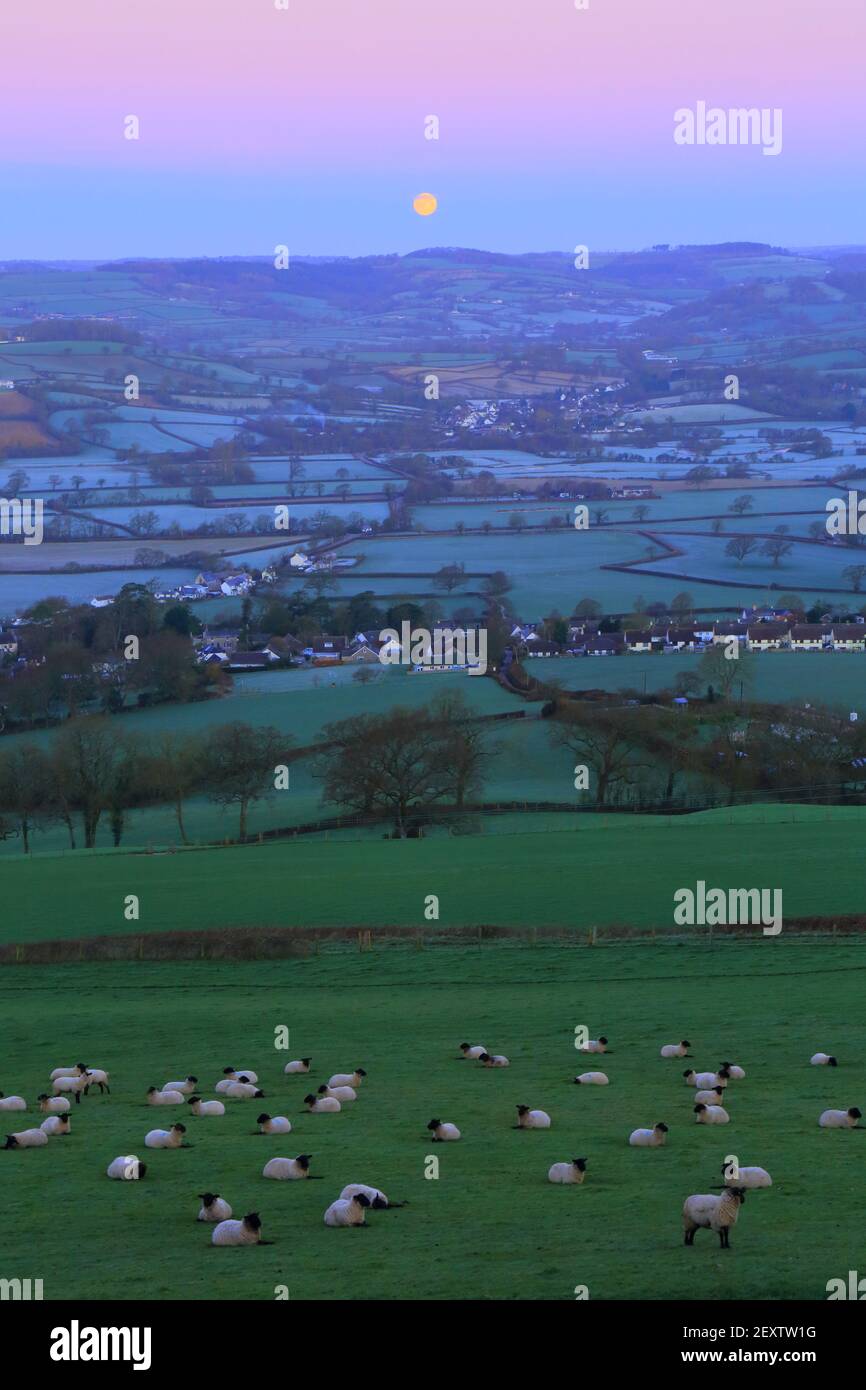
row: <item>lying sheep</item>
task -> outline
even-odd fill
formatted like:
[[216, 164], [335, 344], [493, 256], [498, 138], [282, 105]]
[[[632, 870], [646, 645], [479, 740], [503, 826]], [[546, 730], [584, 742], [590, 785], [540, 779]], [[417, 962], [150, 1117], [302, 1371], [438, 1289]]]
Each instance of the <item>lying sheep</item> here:
[[721, 1062], [718, 1075], [728, 1077], [731, 1079], [744, 1079], [746, 1075], [745, 1070], [739, 1065], [728, 1062]]
[[691, 1044], [688, 1040], [684, 1040], [677, 1044], [664, 1045], [660, 1050], [660, 1056], [663, 1058], [669, 1058], [686, 1057], [691, 1055], [689, 1051]]
[[272, 1117], [266, 1113], [261, 1113], [256, 1120], [259, 1127], [259, 1133], [264, 1134], [281, 1134], [291, 1132], [292, 1128], [291, 1122], [287, 1118], [282, 1116]]
[[712, 1089], [718, 1086], [727, 1087], [728, 1076], [723, 1068], [718, 1073], [712, 1072], [705, 1072], [699, 1073], [690, 1068], [683, 1072], [686, 1085], [702, 1089]]
[[[6, 1096], [0, 1091], [0, 1111], [26, 1111], [28, 1107], [25, 1099], [19, 1096]], [[69, 1104], [67, 1100], [66, 1104], [68, 1109]]]
[[200, 1096], [192, 1095], [187, 1102], [189, 1108], [196, 1117], [218, 1117], [226, 1114], [225, 1106], [222, 1102], [215, 1100], [204, 1101]]
[[720, 1086], [718, 1086], [710, 1090], [701, 1090], [697, 1092], [694, 1099], [696, 1103], [702, 1103], [710, 1105], [720, 1105], [725, 1096], [725, 1089]]
[[358, 1068], [351, 1074], [336, 1074], [331, 1077], [327, 1084], [331, 1088], [345, 1086], [351, 1087], [357, 1089], [361, 1085], [363, 1080], [367, 1075], [366, 1071], [362, 1068]]
[[822, 1113], [818, 1122], [820, 1127], [831, 1128], [865, 1128], [857, 1123], [863, 1114], [858, 1107], [852, 1107], [846, 1111], [840, 1110], [827, 1110]]
[[41, 1093], [38, 1097], [38, 1106], [40, 1111], [44, 1113], [55, 1114], [68, 1113], [71, 1108], [69, 1100], [65, 1097], [50, 1097], [45, 1093]]
[[696, 1122], [704, 1124], [727, 1124], [730, 1120], [729, 1113], [720, 1105], [699, 1103], [694, 1106]]
[[366, 1211], [370, 1204], [369, 1199], [361, 1192], [349, 1199], [338, 1199], [329, 1206], [324, 1215], [324, 1225], [331, 1227], [357, 1227], [365, 1225]]
[[232, 1207], [219, 1194], [209, 1193], [198, 1194], [203, 1204], [198, 1213], [196, 1220], [200, 1222], [218, 1222], [232, 1218]]
[[516, 1128], [521, 1129], [546, 1129], [551, 1127], [551, 1118], [544, 1110], [532, 1109], [525, 1105], [517, 1105], [518, 1121]]
[[838, 1066], [837, 1058], [833, 1055], [818, 1052], [811, 1057], [810, 1064], [814, 1066], [821, 1066], [826, 1065], [834, 1067]]
[[139, 1180], [144, 1178], [147, 1170], [147, 1164], [141, 1161], [134, 1155], [119, 1156], [110, 1163], [106, 1171], [107, 1175], [110, 1179], [131, 1180]]
[[185, 1097], [181, 1092], [172, 1090], [160, 1090], [152, 1085], [147, 1091], [147, 1102], [151, 1105], [177, 1105], [185, 1103]]
[[48, 1136], [56, 1136], [69, 1134], [71, 1129], [71, 1123], [69, 1114], [50, 1116], [41, 1123], [40, 1127]]
[[320, 1096], [309, 1094], [303, 1100], [310, 1114], [325, 1113], [338, 1113], [342, 1108], [341, 1102], [333, 1096]]
[[484, 1045], [477, 1044], [473, 1045], [464, 1042], [459, 1045], [463, 1058], [470, 1060], [478, 1060], [482, 1055], [486, 1053], [486, 1049]]
[[311, 1155], [307, 1154], [301, 1154], [294, 1158], [276, 1157], [270, 1159], [263, 1169], [263, 1177], [278, 1180], [295, 1180], [310, 1179], [317, 1175], [310, 1174], [309, 1170]]
[[586, 1053], [605, 1053], [608, 1048], [608, 1041], [606, 1037], [601, 1036], [596, 1040], [589, 1040], [579, 1046], [577, 1050]]
[[144, 1141], [146, 1147], [157, 1149], [174, 1149], [191, 1146], [183, 1142], [183, 1136], [186, 1132], [185, 1126], [180, 1123], [176, 1123], [168, 1130], [155, 1129], [148, 1132]]
[[216, 1246], [243, 1246], [270, 1243], [261, 1241], [261, 1221], [258, 1213], [250, 1213], [241, 1220], [223, 1220], [215, 1226], [212, 1235], [212, 1244]]
[[33, 1128], [6, 1136], [5, 1149], [21, 1149], [35, 1147], [42, 1147], [47, 1145], [49, 1136], [40, 1128]]
[[433, 1133], [433, 1142], [452, 1142], [461, 1139], [461, 1133], [456, 1125], [446, 1122], [441, 1122], [438, 1118], [434, 1118], [427, 1125], [427, 1129]]
[[357, 1098], [357, 1092], [350, 1086], [346, 1085], [333, 1087], [323, 1084], [318, 1089], [319, 1096], [328, 1096], [337, 1099], [343, 1104], [354, 1102]]
[[161, 1089], [165, 1092], [172, 1091], [178, 1092], [185, 1095], [192, 1095], [196, 1090], [198, 1078], [190, 1075], [182, 1081], [170, 1081], [165, 1083]]
[[362, 1184], [347, 1184], [340, 1193], [340, 1200], [349, 1200], [357, 1195], [362, 1195], [366, 1197], [371, 1208], [376, 1210], [385, 1209], [395, 1209], [405, 1206], [406, 1202], [391, 1202], [381, 1190]]
[[665, 1123], [659, 1122], [652, 1129], [646, 1128], [637, 1129], [630, 1134], [628, 1142], [631, 1146], [642, 1147], [658, 1147], [665, 1146], [668, 1127]]
[[284, 1074], [304, 1074], [309, 1072], [312, 1059], [310, 1057], [290, 1061], [284, 1066]]
[[736, 1223], [741, 1205], [745, 1200], [745, 1190], [743, 1186], [728, 1187], [721, 1196], [697, 1194], [687, 1197], [683, 1207], [684, 1244], [693, 1246], [696, 1229], [707, 1228], [719, 1233], [721, 1248], [730, 1248], [729, 1235], [730, 1227]]
[[725, 1186], [738, 1186], [748, 1190], [768, 1187], [772, 1186], [772, 1178], [764, 1168], [756, 1166], [739, 1166], [736, 1175], [731, 1177], [727, 1176], [728, 1164], [722, 1164], [722, 1173]]
[[226, 1088], [224, 1094], [233, 1099], [245, 1100], [256, 1098], [264, 1098], [265, 1093], [254, 1084], [250, 1082], [237, 1080], [231, 1082]]
[[230, 1081], [239, 1081], [254, 1084], [258, 1082], [258, 1077], [256, 1073], [248, 1069], [236, 1069], [229, 1067], [223, 1068], [224, 1077]]
[[605, 1073], [592, 1071], [580, 1074], [574, 1078], [574, 1084], [580, 1084], [609, 1085], [609, 1079]]
[[510, 1061], [506, 1056], [502, 1055], [491, 1054], [484, 1052], [478, 1058], [480, 1064], [486, 1068], [500, 1068], [510, 1066]]
[[585, 1177], [587, 1160], [583, 1158], [577, 1158], [570, 1161], [553, 1163], [548, 1172], [548, 1179], [551, 1183], [564, 1184], [582, 1184]]

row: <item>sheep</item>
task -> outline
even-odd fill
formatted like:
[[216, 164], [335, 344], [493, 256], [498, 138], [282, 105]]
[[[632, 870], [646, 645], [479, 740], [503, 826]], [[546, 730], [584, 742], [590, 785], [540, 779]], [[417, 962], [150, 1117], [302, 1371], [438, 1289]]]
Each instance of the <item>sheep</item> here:
[[219, 1222], [232, 1217], [232, 1206], [218, 1194], [206, 1192], [198, 1195], [203, 1204], [198, 1213], [196, 1220], [200, 1222]]
[[50, 1097], [45, 1093], [41, 1093], [38, 1097], [38, 1107], [41, 1112], [52, 1114], [59, 1114], [68, 1112], [71, 1108], [69, 1100], [65, 1097]]
[[534, 1110], [525, 1105], [517, 1105], [518, 1123], [514, 1128], [523, 1129], [547, 1129], [551, 1127], [551, 1120], [549, 1115], [542, 1110]]
[[198, 1117], [217, 1117], [225, 1115], [226, 1111], [225, 1106], [222, 1102], [216, 1100], [204, 1101], [198, 1095], [192, 1095], [187, 1102], [192, 1113]]
[[587, 1159], [583, 1158], [577, 1158], [567, 1162], [558, 1162], [553, 1164], [548, 1171], [548, 1181], [552, 1183], [565, 1184], [582, 1184], [585, 1177]]
[[310, 1114], [325, 1113], [336, 1113], [342, 1109], [342, 1103], [335, 1097], [309, 1094], [303, 1098]]
[[694, 1099], [696, 1103], [704, 1103], [710, 1105], [720, 1105], [725, 1096], [725, 1091], [720, 1085], [710, 1090], [701, 1090], [697, 1092]]
[[225, 1094], [231, 1098], [236, 1099], [243, 1099], [264, 1098], [264, 1092], [255, 1085], [256, 1084], [240, 1081], [232, 1081], [225, 1091]]
[[728, 1112], [721, 1105], [700, 1103], [694, 1106], [694, 1111], [697, 1123], [708, 1124], [728, 1124], [730, 1119]]
[[106, 1171], [107, 1176], [112, 1179], [139, 1180], [144, 1178], [147, 1170], [147, 1164], [142, 1162], [134, 1155], [116, 1157], [109, 1165]]
[[604, 1072], [585, 1072], [574, 1078], [574, 1084], [584, 1084], [605, 1085], [609, 1085], [609, 1079]]
[[427, 1125], [427, 1129], [433, 1132], [433, 1142], [450, 1142], [459, 1140], [461, 1137], [461, 1133], [457, 1126], [451, 1123], [445, 1122], [441, 1122], [438, 1118], [434, 1118]]
[[190, 1075], [186, 1077], [184, 1081], [170, 1081], [165, 1083], [161, 1089], [166, 1092], [171, 1091], [179, 1092], [184, 1095], [190, 1095], [195, 1094], [198, 1078]]
[[86, 1073], [88, 1069], [84, 1064], [80, 1062], [71, 1067], [60, 1067], [53, 1070], [50, 1075], [49, 1080], [53, 1081], [60, 1078], [76, 1078]]
[[354, 1102], [357, 1098], [357, 1093], [353, 1088], [347, 1085], [343, 1086], [332, 1087], [323, 1084], [318, 1089], [318, 1096], [327, 1096], [335, 1098], [344, 1104]]
[[630, 1135], [628, 1142], [630, 1146], [641, 1147], [659, 1147], [665, 1145], [668, 1126], [664, 1122], [659, 1122], [652, 1129], [644, 1128], [635, 1129]]
[[86, 1092], [89, 1085], [87, 1073], [83, 1072], [74, 1077], [58, 1077], [52, 1083], [52, 1088], [55, 1095], [66, 1093], [75, 1095], [76, 1104], [80, 1103], [82, 1090]]
[[236, 1069], [229, 1067], [223, 1068], [224, 1077], [230, 1081], [240, 1081], [254, 1084], [258, 1082], [258, 1077], [256, 1073], [248, 1069]]
[[688, 1040], [684, 1040], [677, 1044], [664, 1045], [660, 1050], [660, 1056], [663, 1058], [668, 1058], [687, 1057], [691, 1055], [689, 1051], [691, 1044]]
[[734, 1079], [744, 1079], [746, 1075], [745, 1070], [739, 1065], [728, 1062], [721, 1062], [718, 1075]]
[[340, 1200], [349, 1200], [359, 1194], [367, 1197], [371, 1209], [393, 1209], [405, 1206], [406, 1202], [391, 1202], [381, 1190], [362, 1184], [347, 1184], [340, 1193]]
[[145, 1147], [160, 1149], [191, 1147], [183, 1142], [183, 1135], [187, 1132], [184, 1124], [176, 1123], [168, 1130], [155, 1129], [148, 1132], [145, 1137]]
[[301, 1180], [313, 1177], [309, 1172], [311, 1154], [301, 1154], [295, 1158], [275, 1157], [270, 1159], [266, 1164], [261, 1175], [266, 1178], [277, 1180]]
[[361, 1192], [348, 1199], [338, 1199], [329, 1206], [324, 1215], [324, 1225], [331, 1227], [357, 1227], [365, 1225], [366, 1210], [370, 1205], [369, 1199]]
[[485, 1045], [471, 1045], [464, 1042], [459, 1045], [463, 1059], [472, 1060], [478, 1060], [486, 1051]]
[[480, 1055], [479, 1060], [480, 1064], [486, 1068], [491, 1068], [506, 1067], [510, 1066], [510, 1062], [507, 1056], [491, 1054], [485, 1052]]
[[586, 1053], [606, 1053], [608, 1046], [608, 1041], [606, 1037], [601, 1036], [596, 1040], [589, 1040], [579, 1046], [577, 1050]]
[[863, 1116], [859, 1108], [853, 1106], [846, 1111], [838, 1110], [827, 1110], [822, 1113], [818, 1122], [820, 1127], [831, 1128], [865, 1128], [856, 1123]]
[[290, 1061], [284, 1066], [284, 1074], [304, 1074], [309, 1072], [312, 1059], [310, 1057]]
[[48, 1145], [48, 1135], [40, 1128], [33, 1128], [7, 1136], [4, 1148], [9, 1149], [39, 1147]]
[[69, 1134], [71, 1127], [70, 1116], [68, 1114], [60, 1116], [50, 1116], [41, 1123], [40, 1128], [49, 1136], [56, 1135], [56, 1136]]
[[359, 1088], [367, 1074], [363, 1068], [358, 1068], [351, 1074], [336, 1074], [331, 1077], [327, 1084], [329, 1088], [348, 1086], [354, 1088]]
[[724, 1068], [717, 1073], [711, 1072], [698, 1073], [693, 1069], [688, 1069], [683, 1072], [686, 1085], [700, 1089], [704, 1088], [712, 1089], [718, 1086], [727, 1087], [728, 1075]]
[[104, 1069], [92, 1069], [88, 1068], [86, 1072], [87, 1080], [87, 1089], [93, 1085], [98, 1085], [100, 1090], [100, 1094], [106, 1093], [110, 1094], [109, 1079], [109, 1075]]
[[258, 1213], [249, 1213], [241, 1220], [223, 1220], [214, 1227], [212, 1235], [212, 1244], [216, 1246], [243, 1246], [262, 1243], [261, 1238], [261, 1221]]
[[722, 1175], [726, 1186], [740, 1186], [748, 1190], [769, 1187], [773, 1185], [771, 1176], [764, 1168], [756, 1166], [739, 1166], [736, 1175], [732, 1177], [727, 1176], [728, 1164], [722, 1164]]
[[266, 1134], [277, 1134], [290, 1133], [292, 1129], [291, 1123], [287, 1118], [282, 1116], [272, 1117], [266, 1113], [261, 1113], [256, 1120], [259, 1127], [259, 1133]]
[[6, 1096], [0, 1091], [0, 1111], [26, 1111], [28, 1107], [25, 1099], [19, 1096]]
[[707, 1228], [719, 1233], [721, 1249], [730, 1248], [729, 1237], [730, 1227], [736, 1223], [741, 1205], [745, 1200], [745, 1188], [741, 1186], [726, 1188], [722, 1195], [697, 1194], [688, 1197], [683, 1206], [684, 1243], [688, 1246], [693, 1245], [696, 1229]]
[[817, 1066], [828, 1065], [834, 1067], [838, 1065], [837, 1059], [835, 1056], [819, 1052], [811, 1056], [810, 1065]]
[[185, 1097], [181, 1092], [170, 1090], [162, 1091], [152, 1086], [147, 1089], [147, 1103], [151, 1105], [176, 1105], [185, 1103]]

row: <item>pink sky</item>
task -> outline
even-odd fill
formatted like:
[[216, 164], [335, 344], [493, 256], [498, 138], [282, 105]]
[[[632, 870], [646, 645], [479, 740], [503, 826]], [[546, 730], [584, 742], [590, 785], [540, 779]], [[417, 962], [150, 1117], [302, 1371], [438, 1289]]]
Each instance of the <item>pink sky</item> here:
[[[586, 12], [565, 0], [290, 0], [287, 13], [262, 0], [52, 0], [8, 7], [2, 21], [4, 61], [0, 106], [6, 153], [0, 153], [0, 179], [11, 173], [13, 187], [31, 187], [35, 171], [78, 173], [96, 181], [132, 172], [158, 190], [160, 176], [222, 180], [277, 179], [339, 202], [344, 179], [350, 208], [365, 191], [384, 208], [437, 181], [447, 207], [482, 185], [493, 245], [497, 220], [526, 217], [527, 198], [555, 210], [558, 187], [573, 208], [579, 187], [595, 204], [632, 184], [641, 198], [650, 184], [686, 208], [690, 187], [708, 198], [721, 177], [727, 207], [780, 198], [789, 224], [806, 192], [823, 200], [860, 186], [866, 121], [862, 71], [866, 40], [866, 3], [850, 0], [592, 0]], [[778, 160], [762, 160], [759, 150], [700, 151], [673, 147], [672, 111], [700, 99], [722, 106], [782, 107], [785, 151]], [[436, 145], [423, 139], [422, 118], [432, 112], [441, 118], [441, 138]], [[122, 120], [132, 112], [142, 121], [139, 142], [122, 139]], [[837, 240], [855, 240], [855, 228], [840, 217]], [[383, 224], [382, 250], [397, 244]], [[540, 226], [533, 244], [554, 244]]]

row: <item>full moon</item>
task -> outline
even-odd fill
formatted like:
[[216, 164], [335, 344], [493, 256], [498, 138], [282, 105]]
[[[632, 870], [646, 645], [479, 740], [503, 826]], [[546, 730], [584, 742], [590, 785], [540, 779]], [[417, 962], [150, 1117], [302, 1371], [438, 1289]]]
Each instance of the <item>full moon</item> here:
[[438, 204], [437, 198], [431, 193], [424, 192], [417, 195], [413, 202], [413, 207], [416, 213], [421, 216], [428, 216], [432, 214], [437, 210]]

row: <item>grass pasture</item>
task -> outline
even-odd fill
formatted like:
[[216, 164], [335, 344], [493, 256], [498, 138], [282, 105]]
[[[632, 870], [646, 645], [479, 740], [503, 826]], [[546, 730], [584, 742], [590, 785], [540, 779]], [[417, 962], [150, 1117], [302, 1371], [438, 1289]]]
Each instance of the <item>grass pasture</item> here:
[[[818, 1129], [820, 1110], [864, 1103], [866, 1049], [859, 1023], [866, 960], [856, 946], [788, 948], [729, 944], [719, 949], [620, 946], [596, 951], [503, 948], [332, 955], [264, 965], [114, 965], [8, 969], [0, 974], [2, 1086], [34, 1103], [52, 1068], [78, 1058], [111, 1071], [112, 1096], [91, 1095], [72, 1109], [72, 1132], [42, 1150], [2, 1153], [5, 1275], [43, 1277], [45, 1299], [265, 1299], [286, 1284], [292, 1299], [471, 1299], [573, 1300], [576, 1285], [587, 1285], [591, 1299], [824, 1299], [827, 1280], [859, 1266], [863, 1243], [850, 1206], [862, 1180], [864, 1133]], [[181, 1107], [151, 1108], [144, 1103], [146, 1087], [191, 1071], [207, 1097], [227, 1064], [255, 1067], [266, 1099], [228, 1103], [225, 1117], [200, 1120], [184, 1113], [190, 1149], [150, 1152], [142, 1146], [147, 1129], [173, 1124]], [[749, 1194], [727, 1252], [704, 1230], [690, 1250], [682, 1244], [680, 1207], [687, 1194], [708, 1191], [729, 1153], [771, 1171], [774, 1188]], [[661, 1061], [658, 1047], [686, 1035], [700, 1069], [730, 1056], [748, 1075], [729, 1087], [729, 1127], [696, 1126], [680, 1061]], [[221, 1192], [239, 1216], [258, 1209], [269, 1247], [217, 1250], [195, 1216], [202, 1190]], [[370, 1214], [366, 1231], [326, 1229], [321, 1215], [347, 1182], [370, 1182], [407, 1207]], [[360, 1064], [369, 1072], [356, 1102], [335, 1115], [310, 1116], [300, 1104], [310, 1085]], [[260, 1177], [268, 1157], [309, 1152], [320, 1181], [276, 1183]], [[509, 1070], [486, 1071], [457, 1057], [463, 1039], [483, 1042], [511, 1058]], [[550, 1163], [579, 1156], [589, 1159], [585, 1185], [559, 1188], [545, 1181]], [[143, 1182], [108, 1182], [104, 1168], [116, 1155], [146, 1156], [150, 1168]], [[627, 1145], [629, 1131], [664, 1119], [670, 1129], [666, 1148], [640, 1151]], [[582, 1024], [612, 1040], [610, 1056], [586, 1059], [574, 1050], [574, 1029]], [[549, 1132], [512, 1130], [517, 1102], [547, 1109], [554, 1122]], [[432, 1145], [424, 1125], [434, 1114], [457, 1123], [465, 1136], [458, 1144]], [[256, 1136], [259, 1109], [291, 1118], [290, 1136]], [[577, 1088], [571, 1078], [588, 1068], [606, 1070], [611, 1086]], [[312, 1076], [284, 1077], [285, 1058], [311, 1054]], [[839, 1069], [813, 1069], [807, 1059], [818, 1047], [840, 1056]], [[5, 1134], [42, 1118], [32, 1111], [3, 1117]], [[290, 1028], [290, 1051], [274, 1051], [274, 1029]], [[439, 1158], [439, 1179], [424, 1179], [427, 1155]]]

